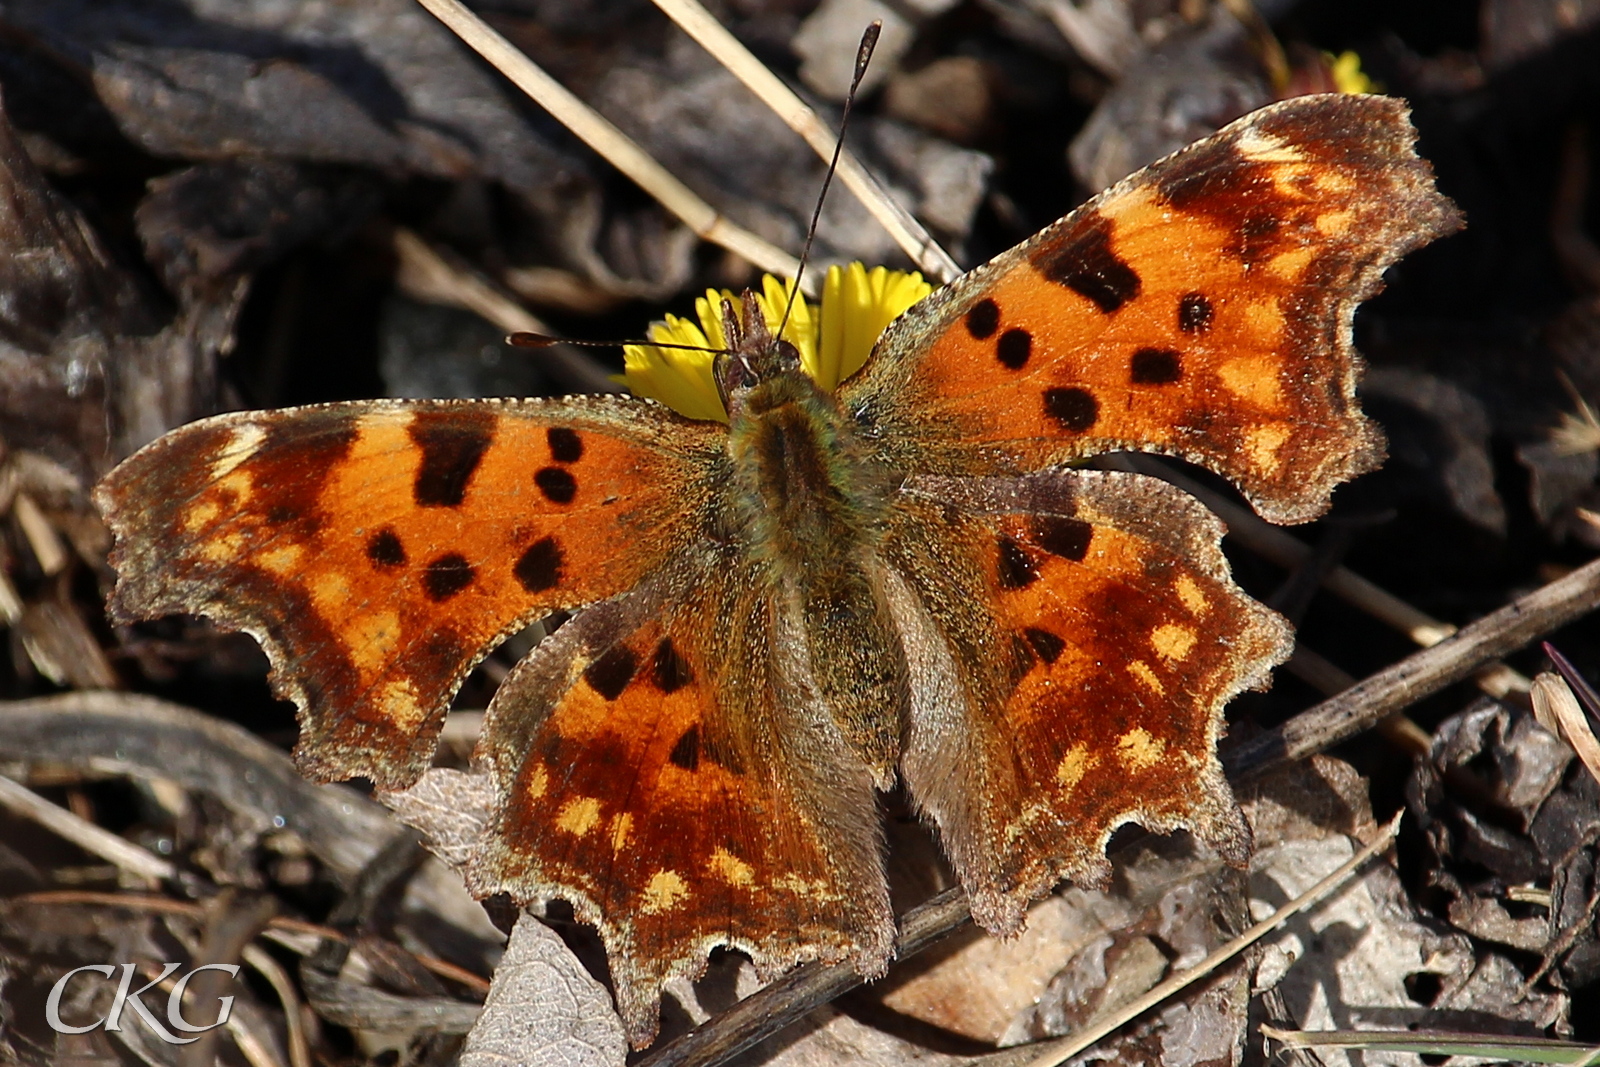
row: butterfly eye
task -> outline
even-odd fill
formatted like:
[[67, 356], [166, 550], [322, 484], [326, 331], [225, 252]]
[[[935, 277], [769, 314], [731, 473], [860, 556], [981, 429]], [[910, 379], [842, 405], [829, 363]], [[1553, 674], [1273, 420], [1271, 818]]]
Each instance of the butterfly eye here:
[[740, 356], [730, 363], [730, 388], [752, 388], [758, 384], [761, 379], [746, 357]]

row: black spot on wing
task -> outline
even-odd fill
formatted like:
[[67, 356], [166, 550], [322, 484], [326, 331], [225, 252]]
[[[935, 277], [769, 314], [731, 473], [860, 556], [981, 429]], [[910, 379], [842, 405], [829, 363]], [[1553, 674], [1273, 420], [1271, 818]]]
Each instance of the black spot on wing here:
[[669, 761], [674, 765], [686, 771], [695, 771], [698, 766], [700, 751], [698, 724], [688, 728], [675, 744], [669, 756]]
[[385, 528], [371, 535], [366, 544], [366, 553], [370, 561], [381, 569], [392, 569], [404, 566], [407, 561], [407, 556], [402, 542], [392, 528]]
[[670, 694], [693, 682], [693, 673], [688, 663], [676, 649], [670, 638], [664, 638], [657, 646], [653, 662], [652, 679], [657, 689], [666, 694]]
[[1104, 313], [1111, 314], [1140, 293], [1141, 279], [1131, 266], [1115, 254], [1110, 243], [1112, 228], [1111, 221], [1095, 212], [1076, 223], [1075, 231], [1056, 241], [1047, 241], [1031, 255], [1032, 264], [1049, 280], [1064, 286], [1091, 300]]
[[636, 673], [638, 664], [636, 654], [625, 645], [619, 644], [613, 646], [590, 664], [583, 673], [583, 678], [595, 692], [608, 701], [615, 701], [627, 687]]
[[577, 489], [577, 481], [569, 471], [559, 467], [543, 467], [534, 474], [535, 483], [546, 498], [554, 503], [563, 504], [569, 503], [574, 499]]
[[1013, 328], [1005, 331], [1001, 336], [996, 347], [996, 355], [999, 362], [1007, 368], [1014, 371], [1022, 369], [1027, 363], [1031, 355], [1032, 337], [1028, 330]]
[[1098, 419], [1099, 405], [1094, 396], [1086, 390], [1078, 387], [1054, 387], [1044, 391], [1043, 398], [1045, 413], [1065, 430], [1075, 433], [1082, 433], [1092, 428]]
[[527, 592], [534, 593], [546, 591], [555, 587], [562, 579], [563, 554], [555, 537], [547, 536], [531, 544], [519, 558], [513, 568], [513, 575]]
[[434, 602], [442, 602], [451, 598], [470, 585], [474, 577], [474, 569], [462, 554], [452, 552], [441, 555], [428, 563], [423, 569], [421, 578], [425, 594]]
[[993, 299], [985, 298], [973, 305], [966, 314], [965, 323], [969, 333], [974, 339], [984, 340], [993, 335], [999, 325], [1000, 313], [999, 307]]
[[1064, 650], [1065, 640], [1053, 633], [1036, 627], [1028, 627], [1022, 632], [1028, 644], [1041, 660], [1048, 664], [1054, 664]]
[[583, 440], [576, 431], [565, 427], [550, 427], [546, 432], [548, 446], [553, 461], [564, 464], [576, 463], [583, 455]]
[[409, 435], [422, 454], [413, 489], [414, 502], [423, 507], [455, 507], [461, 504], [472, 477], [493, 440], [496, 417], [491, 413], [459, 408], [416, 412], [408, 428]]
[[1024, 588], [1038, 579], [1036, 564], [1022, 547], [1009, 537], [1000, 537], [998, 544], [997, 578], [1002, 588], [1013, 589]]
[[1049, 515], [1035, 515], [1032, 521], [1032, 535], [1035, 543], [1055, 556], [1074, 561], [1082, 561], [1086, 555], [1093, 537], [1093, 526], [1089, 523], [1078, 519]]
[[1181, 331], [1192, 334], [1204, 332], [1210, 329], [1214, 316], [1214, 309], [1210, 300], [1201, 293], [1191, 291], [1180, 299], [1177, 315], [1178, 326]]
[[1149, 347], [1140, 349], [1134, 353], [1130, 362], [1130, 380], [1134, 384], [1162, 385], [1175, 383], [1181, 379], [1181, 357], [1179, 352], [1171, 349]]

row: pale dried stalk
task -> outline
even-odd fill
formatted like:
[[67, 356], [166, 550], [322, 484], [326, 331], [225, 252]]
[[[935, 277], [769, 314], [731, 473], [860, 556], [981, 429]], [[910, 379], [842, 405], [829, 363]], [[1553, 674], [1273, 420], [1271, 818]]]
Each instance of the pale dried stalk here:
[[[722, 64], [825, 160], [832, 158], [839, 134], [820, 120], [814, 111], [696, 0], [654, 0], [658, 7]], [[937, 285], [950, 281], [963, 273], [958, 264], [902, 205], [888, 192], [846, 147], [840, 152], [836, 175], [850, 189], [923, 273]]]
[[1577, 698], [1564, 679], [1552, 672], [1543, 672], [1534, 679], [1531, 697], [1536, 718], [1571, 747], [1594, 778], [1600, 782], [1600, 745]]
[[[1363, 865], [1391, 844], [1398, 832], [1403, 811], [1393, 818], [1374, 840], [1305, 892], [1241, 935], [1210, 954], [1198, 964], [1162, 982], [1143, 995], [1081, 1032], [1033, 1047], [1036, 1054], [1027, 1061], [1028, 1067], [1055, 1067], [1088, 1048], [1134, 1019], [1208, 975], [1275, 930], [1296, 914], [1318, 903], [1343, 885]], [[990, 1057], [982, 1057], [978, 1062], [984, 1063]]]
[[13, 513], [43, 573], [47, 576], [52, 576], [64, 569], [68, 561], [68, 554], [55, 530], [31, 496], [25, 491], [18, 491], [13, 500]]
[[[475, 314], [508, 333], [531, 332], [554, 336], [550, 327], [476, 273], [455, 266], [413, 231], [396, 227], [391, 239], [398, 264], [396, 283], [403, 292], [421, 301], [464, 309]], [[570, 385], [590, 392], [616, 392], [619, 388], [599, 366], [569, 347], [557, 345], [541, 350], [555, 372]]]
[[253, 943], [242, 948], [241, 959], [259, 973], [272, 986], [282, 1005], [284, 1015], [290, 1067], [312, 1067], [313, 1063], [301, 1011], [301, 1004], [293, 981], [272, 956]]
[[172, 864], [150, 852], [46, 800], [8, 777], [0, 776], [0, 805], [41, 825], [90, 853], [100, 857], [121, 869], [146, 879], [159, 880], [173, 877], [176, 872]]
[[0, 625], [10, 627], [14, 626], [22, 619], [25, 609], [25, 605], [16, 589], [4, 571], [0, 571]]
[[[255, 1034], [237, 1012], [229, 1016], [226, 1024], [229, 1035], [233, 1040], [236, 1047], [250, 1067], [283, 1067], [282, 1063], [275, 1056], [272, 1049], [259, 1035]], [[161, 987], [170, 993], [165, 982]]]
[[457, 0], [417, 0], [424, 7], [568, 129], [657, 200], [703, 239], [725, 248], [770, 273], [792, 278], [798, 266], [795, 258], [725, 218], [669, 172], [634, 141], [575, 96]]

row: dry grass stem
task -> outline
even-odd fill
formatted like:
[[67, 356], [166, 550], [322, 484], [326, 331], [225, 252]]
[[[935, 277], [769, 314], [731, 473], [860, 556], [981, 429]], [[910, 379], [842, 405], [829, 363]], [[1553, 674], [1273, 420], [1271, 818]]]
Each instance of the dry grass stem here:
[[1572, 1067], [1587, 1067], [1600, 1062], [1600, 1048], [1590, 1045], [1517, 1035], [1448, 1033], [1433, 1031], [1289, 1031], [1263, 1024], [1260, 1029], [1263, 1036], [1282, 1043], [1289, 1049], [1314, 1049], [1325, 1048], [1404, 1052], [1421, 1055], [1478, 1057], [1498, 1061], [1568, 1065]]
[[417, 0], [423, 6], [567, 128], [689, 226], [701, 238], [738, 254], [764, 271], [791, 278], [798, 267], [795, 258], [723, 217], [626, 135], [567, 90], [457, 0]]
[[1600, 782], [1600, 744], [1577, 698], [1565, 680], [1552, 672], [1543, 672], [1534, 679], [1531, 695], [1535, 714], [1539, 721], [1568, 744], [1596, 780]]
[[18, 491], [14, 498], [12, 506], [13, 513], [42, 572], [47, 576], [54, 576], [66, 567], [69, 556], [55, 530], [31, 496], [26, 491]]
[[[696, 0], [654, 0], [660, 9], [718, 60], [825, 160], [832, 158], [839, 134], [820, 120], [814, 111]], [[853, 192], [927, 278], [939, 285], [963, 273], [958, 264], [910, 213], [895, 200], [847, 148], [840, 153], [836, 174], [840, 181]]]
[[1392, 843], [1400, 826], [1403, 811], [1393, 818], [1374, 840], [1305, 892], [1241, 935], [1210, 954], [1198, 964], [1165, 980], [1134, 1001], [1109, 1014], [1099, 1022], [1076, 1034], [1034, 1046], [1035, 1055], [1027, 1061], [1028, 1067], [1055, 1067], [1095, 1044], [1124, 1025], [1213, 972], [1296, 915], [1326, 898], [1351, 878], [1358, 869]]
[[302, 1015], [302, 1007], [294, 983], [286, 972], [269, 953], [252, 944], [243, 948], [241, 958], [266, 980], [280, 999], [284, 1015], [290, 1067], [312, 1067], [312, 1057]]
[[[475, 272], [454, 263], [411, 230], [399, 226], [392, 232], [392, 247], [398, 262], [396, 285], [410, 297], [426, 302], [469, 310], [507, 333], [528, 332], [555, 335], [550, 327]], [[571, 347], [558, 345], [541, 350], [542, 356], [550, 361], [553, 370], [570, 386], [589, 392], [616, 392], [620, 388], [594, 361]]]
[[4, 572], [0, 570], [0, 624], [9, 627], [15, 626], [22, 618], [25, 610], [25, 605], [16, 589]]
[[88, 852], [105, 860], [122, 870], [145, 879], [160, 880], [173, 877], [177, 871], [171, 863], [45, 799], [8, 777], [0, 776], [0, 804], [17, 814], [32, 820]]
[[252, 1030], [238, 1012], [231, 1014], [226, 1024], [229, 1035], [233, 1040], [237, 1049], [250, 1067], [284, 1067], [281, 1061], [277, 1059], [270, 1045]]

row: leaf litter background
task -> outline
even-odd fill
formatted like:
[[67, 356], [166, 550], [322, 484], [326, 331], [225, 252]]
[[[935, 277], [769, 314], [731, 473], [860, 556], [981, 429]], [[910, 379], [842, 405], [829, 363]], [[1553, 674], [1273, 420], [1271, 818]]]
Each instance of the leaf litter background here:
[[[747, 284], [752, 268], [694, 237], [481, 63], [410, 0], [0, 0], [0, 626], [0, 771], [31, 790], [0, 789], [0, 1062], [31, 1064], [618, 1064], [625, 1054], [596, 940], [553, 903], [537, 925], [500, 904], [471, 902], [444, 861], [471, 844], [485, 801], [464, 769], [479, 707], [536, 634], [513, 639], [468, 681], [434, 774], [404, 802], [407, 820], [428, 827], [441, 859], [358, 786], [310, 786], [288, 765], [292, 710], [271, 700], [254, 643], [185, 619], [114, 631], [102, 617], [106, 539], [84, 491], [120, 458], [168, 428], [216, 410], [360, 397], [533, 395], [603, 387], [619, 359], [604, 349], [528, 358], [499, 339], [531, 315], [570, 337], [633, 337], [705, 286]], [[1514, 674], [1430, 696], [1397, 722], [1240, 789], [1259, 844], [1249, 873], [1226, 871], [1184, 838], [1121, 842], [1111, 892], [1066, 889], [1038, 903], [1020, 940], [1004, 944], [965, 928], [742, 1055], [745, 1063], [954, 1063], [1077, 1027], [1193, 962], [1343, 861], [1394, 810], [1410, 812], [1394, 865], [1379, 865], [1245, 958], [1101, 1045], [1087, 1060], [1194, 1067], [1307, 1056], [1264, 1047], [1255, 1027], [1439, 1029], [1600, 1039], [1600, 940], [1596, 940], [1600, 789], [1565, 744], [1536, 724]], [[1229, 538], [1240, 582], [1298, 621], [1303, 653], [1273, 687], [1230, 708], [1234, 736], [1248, 738], [1415, 650], [1411, 640], [1318, 586], [1343, 565], [1436, 619], [1463, 625], [1590, 560], [1600, 545], [1597, 433], [1571, 421], [1600, 395], [1600, 205], [1592, 162], [1600, 100], [1600, 5], [1591, 0], [1277, 1], [1259, 6], [1293, 66], [1289, 92], [1327, 86], [1326, 53], [1354, 49], [1383, 89], [1408, 97], [1441, 187], [1467, 210], [1469, 230], [1405, 260], [1358, 318], [1367, 407], [1389, 432], [1389, 464], [1340, 492], [1329, 518], [1292, 533], [1312, 548], [1291, 571]], [[746, 45], [831, 115], [863, 24], [881, 16], [887, 27], [849, 143], [965, 265], [977, 264], [1062, 214], [1093, 190], [1274, 97], [1255, 34], [1205, 0], [731, 0], [713, 9]], [[822, 170], [811, 151], [644, 0], [492, 0], [475, 6], [492, 24], [732, 218], [782, 248], [798, 251]], [[244, 962], [232, 1025], [186, 1047], [166, 1045], [141, 1028], [58, 1036], [44, 1024], [44, 1000], [58, 975], [83, 963]], [[818, 261], [904, 262], [853, 196], [836, 188], [818, 232]], [[729, 953], [668, 1000], [664, 1043], [752, 990], [750, 970]], [[892, 874], [901, 910], [950, 883], [929, 839], [891, 797]], [[1547, 636], [1592, 678], [1600, 672], [1600, 626], [1583, 619]], [[102, 1016], [110, 990], [82, 984], [62, 1007], [68, 1021]], [[1323, 1053], [1335, 1063], [1417, 1063], [1414, 1055]], [[1548, 666], [1535, 647], [1508, 661], [1526, 677]]]

